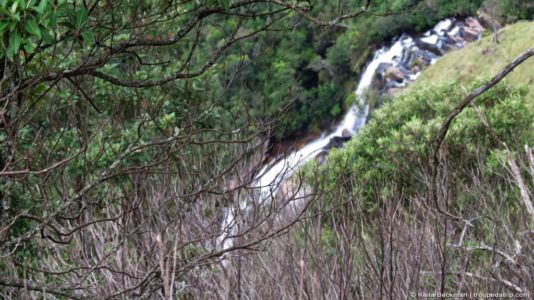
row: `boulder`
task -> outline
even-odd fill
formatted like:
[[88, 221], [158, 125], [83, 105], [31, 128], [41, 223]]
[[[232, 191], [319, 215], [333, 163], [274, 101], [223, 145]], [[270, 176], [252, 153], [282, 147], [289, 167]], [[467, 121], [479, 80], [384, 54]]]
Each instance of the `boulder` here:
[[411, 59], [408, 66], [413, 73], [417, 73], [418, 72], [424, 67], [430, 64], [430, 61], [424, 59], [419, 57], [413, 57], [415, 58]]
[[457, 36], [449, 35], [448, 34], [444, 36], [443, 41], [444, 41], [443, 46], [443, 50], [447, 52], [449, 52], [461, 48], [464, 42], [463, 41], [461, 38], [462, 37]]
[[462, 40], [460, 36], [460, 27], [464, 26], [464, 24], [460, 22], [459, 22], [446, 34], [449, 39], [452, 38], [457, 40], [457, 42], [463, 41]]
[[437, 56], [433, 53], [429, 51], [426, 51], [422, 49], [419, 49], [416, 53], [418, 56], [428, 61], [429, 62], [437, 58]]
[[418, 72], [424, 67], [430, 64], [432, 60], [436, 58], [436, 55], [429, 51], [417, 48], [411, 52], [405, 64], [405, 65], [412, 73], [416, 73]]
[[461, 28], [460, 29], [460, 33], [464, 40], [468, 42], [472, 42], [478, 40], [479, 34], [479, 32], [478, 32], [473, 29], [469, 27], [465, 27], [465, 26]]
[[450, 30], [453, 26], [455, 20], [454, 18], [452, 19], [446, 19], [441, 21], [434, 27], [432, 31], [439, 35], [443, 35]]
[[382, 74], [376, 73], [374, 75], [371, 83], [371, 87], [375, 90], [380, 90], [382, 89], [384, 84], [382, 76]]
[[484, 31], [484, 27], [481, 24], [477, 19], [472, 17], [468, 17], [465, 21], [466, 26], [474, 30], [479, 33], [483, 32]]
[[341, 135], [343, 136], [341, 137], [348, 138], [352, 137], [352, 133], [347, 129], [345, 127], [342, 131]]
[[415, 74], [415, 73], [410, 70], [410, 69], [405, 66], [401, 64], [398, 67], [398, 68], [401, 72], [406, 80], [410, 80], [411, 76]]
[[386, 71], [388, 69], [394, 65], [391, 63], [390, 63], [383, 62], [379, 64], [376, 70], [376, 73], [384, 74]]
[[372, 87], [376, 90], [382, 90], [382, 89], [384, 85], [385, 78], [384, 76], [387, 69], [393, 65], [390, 63], [380, 63], [377, 68], [373, 77], [372, 84], [371, 82]]
[[[446, 45], [452, 45], [458, 48], [460, 48], [463, 46], [464, 42], [464, 41], [460, 35], [459, 37], [459, 32], [458, 35], [446, 35], [443, 40], [444, 42], [444, 47], [445, 49]], [[460, 33], [460, 29], [458, 29], [458, 33], [459, 31]]]
[[315, 160], [319, 165], [323, 164], [326, 160], [328, 155], [328, 151], [324, 150], [323, 150], [315, 156]]
[[346, 143], [349, 139], [350, 141], [351, 137], [332, 137], [329, 142], [324, 148], [326, 150], [328, 150], [334, 148], [341, 148], [345, 142]]
[[400, 64], [406, 64], [407, 60], [408, 61], [411, 54], [414, 50], [415, 49], [417, 49], [417, 47], [413, 46], [409, 47], [407, 47], [403, 49], [402, 56], [401, 61], [400, 59]]
[[446, 52], [448, 52], [456, 50], [460, 48], [460, 47], [455, 44], [451, 44], [446, 43], [443, 47]]
[[383, 90], [382, 89], [381, 93], [387, 93], [387, 91], [393, 88], [397, 88], [404, 87], [405, 85], [404, 83], [400, 83], [396, 81], [392, 80], [387, 80], [385, 83]]
[[428, 51], [437, 56], [440, 56], [444, 54], [442, 50], [440, 48], [438, 43], [432, 43], [426, 42], [420, 39], [415, 39], [415, 44], [421, 49]]
[[386, 79], [390, 79], [400, 83], [409, 78], [409, 76], [403, 73], [399, 67], [391, 66], [386, 70], [385, 77]]

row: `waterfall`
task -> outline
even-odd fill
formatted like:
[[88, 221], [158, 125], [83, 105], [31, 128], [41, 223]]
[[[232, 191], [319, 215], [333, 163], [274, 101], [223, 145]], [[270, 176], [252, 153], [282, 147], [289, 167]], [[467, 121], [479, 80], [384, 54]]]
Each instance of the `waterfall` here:
[[[369, 106], [365, 99], [365, 92], [370, 88], [380, 66], [386, 64], [395, 67], [401, 67], [409, 71], [407, 58], [416, 51], [423, 52], [427, 57], [431, 57], [429, 64], [434, 62], [437, 56], [433, 53], [420, 47], [432, 47], [442, 55], [446, 52], [445, 45], [447, 44], [457, 48], [464, 46], [465, 41], [461, 35], [463, 26], [468, 26], [451, 18], [438, 22], [433, 29], [426, 32], [420, 37], [415, 39], [405, 34], [393, 39], [392, 45], [383, 47], [376, 51], [372, 59], [367, 65], [360, 77], [357, 87], [354, 92], [358, 103], [353, 104], [339, 123], [332, 132], [323, 134], [318, 138], [310, 142], [300, 149], [292, 152], [283, 158], [265, 165], [256, 176], [253, 182], [252, 187], [259, 192], [259, 200], [261, 205], [273, 199], [281, 183], [289, 178], [304, 164], [312, 159], [326, 147], [332, 138], [341, 136], [346, 129], [352, 136], [356, 134], [366, 122], [369, 114]], [[248, 210], [247, 200], [241, 200], [238, 207], [229, 208], [225, 210], [225, 215], [221, 225], [225, 230], [218, 240], [218, 246], [225, 250], [234, 245], [231, 236], [237, 234], [236, 213], [238, 208], [241, 212]], [[409, 81], [413, 81], [420, 74], [421, 70], [406, 73], [407, 80], [394, 86], [403, 86]]]

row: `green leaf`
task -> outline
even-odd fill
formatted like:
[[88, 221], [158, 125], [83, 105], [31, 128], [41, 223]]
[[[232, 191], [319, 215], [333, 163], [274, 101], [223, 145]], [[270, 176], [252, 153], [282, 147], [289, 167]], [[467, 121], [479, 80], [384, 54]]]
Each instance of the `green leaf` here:
[[38, 6], [33, 6], [32, 9], [37, 12], [41, 14], [43, 14], [46, 8], [47, 4], [47, 0], [41, 0]]
[[88, 30], [84, 30], [81, 34], [81, 35], [83, 39], [85, 44], [88, 45], [92, 45], [94, 40], [94, 35], [92, 31]]
[[43, 11], [45, 10], [47, 4], [47, 0], [41, 0], [38, 7], [39, 7], [40, 10]]
[[0, 14], [4, 15], [8, 15], [10, 16], [12, 15], [11, 12], [8, 11], [4, 6], [0, 6]]
[[42, 25], [46, 28], [50, 28], [55, 26], [56, 25], [58, 13], [56, 12], [52, 12], [47, 18], [42, 21]]
[[228, 10], [230, 6], [230, 0], [219, 0], [220, 3], [224, 10]]
[[54, 36], [50, 32], [49, 30], [44, 30], [40, 33], [42, 33], [43, 42], [44, 41], [47, 43], [53, 43], [55, 40]]
[[8, 57], [11, 59], [12, 58], [16, 55], [17, 55], [20, 48], [21, 38], [21, 34], [17, 31], [15, 31], [9, 35], [9, 44], [6, 52]]
[[24, 48], [26, 52], [31, 53], [35, 50], [35, 46], [30, 40], [26, 40], [23, 46], [23, 48]]
[[19, 1], [14, 1], [13, 6], [12, 4], [10, 11], [11, 9], [11, 13], [15, 13], [18, 7]]
[[0, 22], [0, 35], [2, 35], [9, 24], [8, 22]]
[[86, 10], [83, 8], [80, 9], [76, 11], [75, 22], [75, 28], [78, 29], [82, 28], [83, 25], [87, 22], [88, 16]]
[[35, 0], [31, 0], [27, 2], [25, 6], [26, 9], [30, 8], [34, 3]]
[[33, 35], [39, 38], [40, 40], [41, 36], [41, 31], [36, 21], [32, 18], [31, 19], [27, 19], [24, 24], [24, 28], [28, 33]]

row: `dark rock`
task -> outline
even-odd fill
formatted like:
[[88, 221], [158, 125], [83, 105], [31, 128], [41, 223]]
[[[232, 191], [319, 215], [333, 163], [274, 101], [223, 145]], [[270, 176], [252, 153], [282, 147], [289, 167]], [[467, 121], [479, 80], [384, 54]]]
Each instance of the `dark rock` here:
[[468, 17], [465, 21], [466, 26], [474, 30], [479, 33], [483, 32], [484, 31], [484, 27], [481, 24], [477, 19], [472, 17]]
[[405, 86], [403, 84], [398, 82], [390, 79], [385, 82], [383, 90], [382, 89], [381, 93], [384, 93], [393, 88], [397, 88]]
[[326, 160], [328, 155], [328, 151], [324, 150], [323, 150], [315, 156], [315, 160], [319, 165], [323, 164]]
[[376, 70], [376, 73], [384, 74], [386, 71], [388, 69], [394, 65], [391, 63], [386, 63], [384, 62], [379, 64]]
[[443, 45], [443, 49], [447, 52], [458, 49], [463, 47], [465, 43], [461, 38], [447, 38], [446, 42]]
[[445, 53], [444, 52], [440, 47], [439, 42], [436, 44], [430, 43], [423, 41], [420, 39], [415, 39], [415, 43], [419, 48], [430, 52], [437, 56], [441, 56]]
[[448, 52], [459, 49], [461, 47], [459, 47], [455, 44], [451, 44], [446, 43], [443, 47], [446, 52]]
[[468, 42], [472, 42], [477, 40], [479, 36], [479, 33], [473, 29], [469, 27], [464, 27], [460, 28], [460, 34], [463, 38], [464, 40]]
[[404, 74], [400, 69], [399, 67], [392, 66], [387, 69], [385, 74], [385, 78], [393, 80], [400, 83], [409, 78], [408, 75]]
[[400, 70], [403, 75], [405, 80], [410, 80], [410, 76], [414, 75], [415, 73], [411, 70], [402, 64], [397, 66], [399, 70]]
[[[464, 41], [460, 36], [450, 35], [448, 34], [443, 37], [443, 49], [447, 52], [454, 50], [456, 50], [462, 47], [464, 43]], [[459, 29], [459, 33], [460, 31], [462, 29]]]
[[409, 39], [411, 39], [411, 38], [408, 34], [404, 33], [400, 36], [399, 40], [402, 41]]
[[376, 73], [374, 75], [371, 83], [371, 87], [375, 90], [380, 90], [382, 89], [384, 84], [382, 76], [382, 74]]
[[447, 27], [445, 27], [441, 28], [439, 32], [432, 30], [436, 33], [440, 35], [442, 35], [449, 31], [453, 28], [455, 19], [452, 19], [452, 20]]
[[341, 137], [348, 138], [352, 137], [352, 133], [347, 129], [345, 127], [342, 131], [341, 135], [343, 136]]
[[407, 58], [406, 62], [404, 62], [404, 66], [409, 69], [412, 73], [416, 73], [418, 72], [424, 67], [430, 64], [432, 60], [436, 58], [437, 56], [431, 52], [426, 50], [416, 48], [411, 52]]
[[434, 59], [438, 58], [437, 57], [435, 54], [429, 51], [426, 51], [422, 49], [419, 49], [415, 54], [419, 57], [420, 57], [430, 62], [431, 61]]
[[408, 47], [403, 49], [402, 58], [400, 62], [400, 64], [405, 64], [408, 60], [411, 54], [415, 47]]
[[[461, 37], [457, 35], [452, 35], [448, 34], [444, 36], [443, 39], [444, 44], [458, 44], [463, 43], [463, 39]], [[459, 30], [458, 31], [459, 33]]]
[[328, 150], [334, 148], [341, 148], [343, 145], [345, 143], [351, 139], [351, 137], [332, 137], [329, 142], [324, 148], [326, 150]]
[[382, 90], [384, 86], [385, 76], [384, 76], [387, 69], [393, 65], [390, 63], [380, 63], [377, 68], [373, 77], [372, 84], [371, 82], [372, 87], [376, 90]]

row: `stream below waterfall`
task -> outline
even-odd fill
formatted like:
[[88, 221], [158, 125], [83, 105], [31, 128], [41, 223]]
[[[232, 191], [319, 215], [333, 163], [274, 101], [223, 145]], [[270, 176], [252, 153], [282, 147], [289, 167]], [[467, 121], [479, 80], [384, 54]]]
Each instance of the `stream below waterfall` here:
[[[325, 132], [319, 137], [300, 148], [281, 158], [273, 160], [264, 166], [255, 177], [252, 186], [258, 192], [260, 205], [275, 198], [280, 186], [297, 171], [300, 166], [326, 152], [330, 143], [337, 138], [345, 141], [351, 138], [357, 138], [357, 133], [366, 122], [369, 116], [369, 105], [365, 99], [365, 92], [369, 89], [375, 89], [380, 94], [392, 92], [415, 80], [425, 67], [435, 62], [436, 59], [450, 51], [461, 48], [467, 43], [478, 39], [483, 29], [475, 18], [471, 17], [461, 21], [451, 18], [443, 20], [436, 24], [434, 28], [417, 37], [412, 37], [406, 34], [394, 38], [390, 46], [384, 46], [375, 52], [372, 59], [368, 62], [361, 75], [355, 91], [357, 102], [351, 106], [343, 118], [331, 132]], [[233, 246], [233, 236], [237, 235], [240, 221], [237, 217], [247, 213], [249, 206], [249, 200], [240, 200], [238, 205], [227, 208], [221, 225], [223, 232], [217, 241], [217, 248], [227, 249]]]

